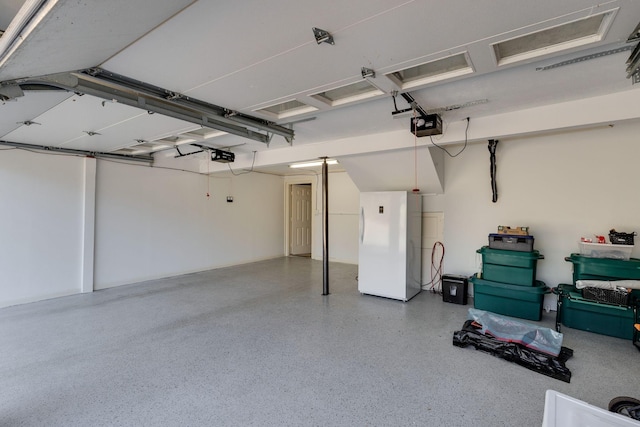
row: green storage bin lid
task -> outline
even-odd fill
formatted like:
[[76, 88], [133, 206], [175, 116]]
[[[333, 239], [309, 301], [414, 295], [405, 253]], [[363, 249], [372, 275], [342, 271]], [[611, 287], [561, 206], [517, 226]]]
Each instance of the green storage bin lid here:
[[475, 252], [485, 255], [491, 255], [511, 257], [517, 258], [532, 259], [544, 259], [544, 255], [540, 254], [538, 250], [531, 251], [531, 252], [516, 251], [501, 249], [494, 249], [487, 246], [482, 247]]
[[587, 257], [573, 252], [569, 257], [565, 257], [565, 261], [573, 263], [574, 271], [574, 281], [587, 279], [596, 280], [619, 280], [623, 279], [636, 280], [640, 280], [640, 259], [632, 258], [628, 260], [605, 258], [601, 258]]
[[490, 264], [526, 268], [535, 269], [536, 266], [539, 259], [545, 258], [536, 250], [529, 252], [524, 252], [489, 248], [488, 246], [485, 246], [476, 251], [482, 255], [482, 260], [483, 264]]
[[474, 285], [474, 294], [477, 290], [476, 286], [480, 289], [482, 293], [509, 298], [525, 300], [536, 300], [543, 294], [550, 293], [550, 288], [542, 281], [536, 280], [533, 286], [522, 286], [503, 283], [486, 280], [477, 277], [477, 275], [473, 275], [470, 280]]

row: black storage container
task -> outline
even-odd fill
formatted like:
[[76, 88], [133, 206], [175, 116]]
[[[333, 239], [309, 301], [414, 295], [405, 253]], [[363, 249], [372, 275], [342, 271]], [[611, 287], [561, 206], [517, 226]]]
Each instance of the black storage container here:
[[638, 234], [636, 232], [630, 233], [617, 232], [612, 229], [609, 233], [609, 239], [612, 244], [625, 245], [634, 245], [634, 236]]
[[509, 250], [523, 252], [529, 252], [533, 251], [534, 240], [533, 236], [516, 235], [506, 234], [489, 234], [489, 248], [494, 249]]
[[446, 302], [465, 305], [467, 304], [468, 282], [468, 278], [464, 276], [450, 275], [443, 275], [442, 279], [443, 301]]

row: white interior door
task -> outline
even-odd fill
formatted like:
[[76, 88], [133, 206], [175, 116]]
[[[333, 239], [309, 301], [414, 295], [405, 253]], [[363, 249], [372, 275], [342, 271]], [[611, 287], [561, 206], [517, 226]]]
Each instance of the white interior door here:
[[444, 238], [444, 212], [433, 212], [435, 213], [423, 212], [422, 217], [422, 280], [424, 289], [431, 289], [432, 275], [433, 279], [437, 279], [436, 274], [437, 267], [440, 266], [440, 260], [443, 254], [441, 245], [436, 246], [436, 252], [432, 253], [436, 242], [443, 242]]
[[311, 255], [311, 237], [312, 233], [311, 226], [311, 184], [292, 184], [290, 187], [290, 230], [289, 234], [290, 246], [290, 255]]

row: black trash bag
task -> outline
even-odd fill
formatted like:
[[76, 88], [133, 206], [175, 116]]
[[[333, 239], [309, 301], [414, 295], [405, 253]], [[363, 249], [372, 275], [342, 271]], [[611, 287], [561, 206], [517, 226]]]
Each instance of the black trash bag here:
[[531, 370], [556, 379], [569, 383], [571, 378], [571, 371], [565, 366], [565, 362], [573, 355], [573, 350], [563, 346], [558, 356], [553, 356], [549, 354], [534, 350], [517, 343], [500, 341], [489, 335], [482, 334], [480, 330], [481, 326], [475, 325], [473, 320], [467, 320], [464, 324], [462, 330], [453, 332], [453, 345], [462, 348], [472, 345], [476, 349], [517, 364]]

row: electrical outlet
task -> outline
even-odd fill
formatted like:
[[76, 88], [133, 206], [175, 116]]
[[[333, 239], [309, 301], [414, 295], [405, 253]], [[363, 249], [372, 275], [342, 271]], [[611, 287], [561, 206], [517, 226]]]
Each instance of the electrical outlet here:
[[234, 201], [233, 196], [227, 196], [226, 200], [228, 203], [232, 203]]

